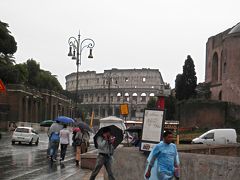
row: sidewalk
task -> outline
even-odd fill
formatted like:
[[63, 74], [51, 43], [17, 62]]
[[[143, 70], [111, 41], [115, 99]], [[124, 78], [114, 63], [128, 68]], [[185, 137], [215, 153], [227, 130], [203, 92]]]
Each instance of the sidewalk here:
[[[95, 179], [96, 180], [104, 180], [103, 168], [99, 173]], [[91, 176], [91, 172], [87, 174], [83, 179], [84, 180], [89, 180], [90, 176]]]
[[[89, 179], [91, 175], [92, 170], [91, 172], [91, 170], [81, 169], [80, 167], [79, 171], [78, 171], [74, 174], [67, 178], [64, 179], [69, 180], [80, 180], [78, 179], [85, 180], [89, 180]], [[104, 180], [104, 178], [103, 167], [97, 176], [95, 180]], [[85, 171], [85, 173], [82, 172]]]

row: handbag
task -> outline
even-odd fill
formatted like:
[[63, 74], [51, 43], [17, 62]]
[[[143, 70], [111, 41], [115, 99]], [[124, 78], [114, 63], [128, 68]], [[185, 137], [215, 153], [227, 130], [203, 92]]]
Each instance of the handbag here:
[[82, 142], [82, 140], [77, 138], [76, 140], [75, 138], [75, 145], [80, 146]]

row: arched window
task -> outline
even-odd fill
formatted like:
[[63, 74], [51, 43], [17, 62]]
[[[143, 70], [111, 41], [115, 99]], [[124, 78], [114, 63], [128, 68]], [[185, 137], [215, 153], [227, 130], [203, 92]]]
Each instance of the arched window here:
[[220, 91], [219, 94], [219, 100], [222, 100], [222, 91]]
[[223, 73], [226, 73], [226, 69], [227, 63], [225, 62], [223, 66]]
[[141, 102], [146, 102], [146, 93], [142, 93], [141, 96]]
[[151, 94], [148, 96], [153, 97], [156, 95], [154, 93], [149, 93]]
[[133, 93], [132, 96], [132, 100], [136, 102], [137, 102], [137, 93]]
[[221, 55], [220, 64], [220, 80], [222, 80], [223, 66], [223, 51], [221, 51]]
[[217, 82], [218, 80], [218, 56], [216, 52], [215, 52], [213, 56], [212, 65], [212, 82]]
[[120, 92], [118, 93], [117, 94], [117, 102], [120, 102], [122, 94]]
[[125, 93], [124, 96], [124, 100], [125, 102], [129, 102], [129, 93]]

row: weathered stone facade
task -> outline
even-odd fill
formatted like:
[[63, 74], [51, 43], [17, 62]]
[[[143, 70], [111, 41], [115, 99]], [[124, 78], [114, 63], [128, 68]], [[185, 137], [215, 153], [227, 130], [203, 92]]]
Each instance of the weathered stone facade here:
[[64, 96], [52, 91], [45, 90], [37, 91], [38, 90], [28, 88], [22, 85], [10, 85], [8, 84], [6, 88], [7, 89], [7, 93], [0, 93], [0, 128], [6, 129], [9, 122], [21, 122], [38, 123], [43, 120], [53, 119], [59, 115], [64, 115], [72, 117], [73, 113], [74, 115], [72, 102]]
[[206, 47], [206, 67], [205, 82], [210, 83], [211, 99], [216, 100], [220, 100], [230, 102], [237, 104], [240, 104], [240, 45], [240, 23], [232, 28], [230, 28], [223, 32], [214, 36], [209, 38]]
[[[145, 69], [117, 69], [105, 70], [104, 73], [96, 73], [95, 71], [79, 72], [79, 81], [78, 94], [81, 102], [81, 106], [89, 109], [89, 115], [93, 111], [97, 119], [105, 116], [112, 115], [120, 116], [119, 111], [120, 104], [127, 103], [129, 106], [129, 117], [127, 118], [134, 120], [138, 119], [142, 119], [143, 115], [143, 111], [148, 101], [151, 96], [155, 96], [160, 93], [163, 94], [167, 91], [164, 88], [164, 82], [162, 78], [161, 74], [158, 69]], [[72, 92], [76, 92], [76, 73], [73, 73], [66, 76], [66, 90]]]

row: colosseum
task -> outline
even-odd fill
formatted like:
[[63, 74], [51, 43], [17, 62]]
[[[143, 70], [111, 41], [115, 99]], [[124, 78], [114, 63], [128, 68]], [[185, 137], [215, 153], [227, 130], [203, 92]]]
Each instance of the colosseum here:
[[205, 82], [210, 83], [211, 99], [224, 101], [231, 102], [236, 104], [240, 104], [240, 45], [240, 22], [237, 25], [209, 38], [206, 45], [206, 67]]
[[[95, 118], [98, 119], [108, 116], [113, 115], [120, 117], [120, 104], [127, 103], [129, 108], [129, 114], [128, 119], [135, 120], [141, 120], [143, 116], [144, 109], [150, 97], [155, 96], [159, 94], [163, 94], [167, 92], [164, 88], [164, 82], [161, 74], [158, 69], [150, 69], [144, 68], [142, 69], [116, 69], [106, 70], [102, 73], [96, 73], [95, 71], [79, 72], [78, 94], [79, 100], [81, 103], [81, 108], [85, 109], [88, 113], [88, 116], [90, 116], [91, 112], [94, 112]], [[76, 73], [72, 73], [66, 76], [66, 90], [75, 93], [76, 91]]]

